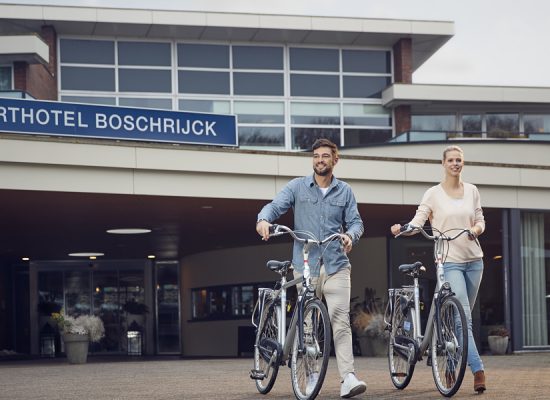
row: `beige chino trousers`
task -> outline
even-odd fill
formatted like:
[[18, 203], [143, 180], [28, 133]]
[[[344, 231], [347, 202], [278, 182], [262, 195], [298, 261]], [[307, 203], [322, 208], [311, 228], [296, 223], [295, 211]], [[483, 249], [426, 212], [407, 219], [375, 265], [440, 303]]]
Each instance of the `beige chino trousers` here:
[[[348, 372], [354, 373], [354, 360], [352, 346], [352, 338], [349, 315], [350, 311], [351, 279], [351, 266], [341, 269], [331, 275], [327, 275], [323, 264], [321, 268], [319, 277], [312, 277], [312, 284], [315, 288], [316, 296], [321, 299], [324, 297], [327, 305], [333, 333], [333, 338], [338, 369], [341, 377], [343, 381]], [[301, 272], [293, 271], [294, 278], [298, 278], [302, 277]], [[302, 283], [296, 285], [299, 292], [301, 289]]]

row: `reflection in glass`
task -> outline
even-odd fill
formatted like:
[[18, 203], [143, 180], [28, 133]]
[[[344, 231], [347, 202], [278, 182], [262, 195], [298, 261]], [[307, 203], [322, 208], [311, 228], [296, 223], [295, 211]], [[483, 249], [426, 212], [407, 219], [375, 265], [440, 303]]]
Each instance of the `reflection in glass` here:
[[292, 128], [291, 132], [292, 138], [292, 148], [295, 149], [309, 150], [315, 141], [320, 138], [327, 138], [340, 147], [341, 143], [340, 138], [340, 129], [338, 128], [330, 129], [332, 128]]
[[233, 68], [238, 69], [283, 69], [283, 47], [263, 46], [233, 46]]
[[301, 48], [300, 48], [290, 48], [290, 70], [315, 71], [326, 71], [339, 72], [339, 51], [336, 49]]
[[524, 117], [524, 133], [546, 133], [550, 132], [550, 114], [525, 114]]
[[356, 104], [344, 104], [343, 108], [344, 116], [344, 125], [361, 125], [376, 126], [391, 127], [392, 122], [391, 113], [383, 107], [378, 105]]
[[12, 71], [11, 67], [7, 66], [0, 66], [0, 90], [5, 90], [3, 91], [12, 90]]
[[120, 303], [117, 270], [113, 271], [94, 271], [93, 276], [93, 289], [92, 287], [93, 296], [94, 314], [102, 319], [105, 329], [105, 337], [96, 346], [100, 346], [94, 350], [101, 351], [119, 351], [123, 350], [122, 346], [125, 342], [122, 340], [121, 311], [121, 307]]
[[246, 285], [244, 286], [238, 286], [232, 288], [232, 315], [237, 316], [244, 316], [251, 315], [254, 304], [254, 293], [255, 293], [253, 285]]
[[171, 56], [170, 51], [171, 47], [170, 43], [137, 42], [128, 42], [118, 41], [118, 61], [119, 65], [166, 66], [171, 66]]
[[455, 115], [411, 115], [411, 130], [420, 131], [437, 131], [441, 132], [456, 131], [456, 120]]
[[183, 67], [214, 68], [229, 68], [229, 46], [225, 45], [201, 44], [178, 44], [177, 48], [178, 56], [178, 66]]
[[90, 272], [86, 271], [71, 271], [64, 274], [65, 306], [65, 313], [72, 316], [76, 316], [90, 313], [91, 306], [90, 291]]
[[81, 103], [88, 104], [114, 105], [116, 105], [116, 99], [113, 97], [105, 97], [83, 96], [61, 96], [61, 100], [65, 102]]
[[284, 127], [261, 127], [239, 126], [239, 146], [253, 146], [284, 147]]
[[101, 91], [115, 91], [115, 75], [114, 68], [73, 67], [62, 66], [61, 69], [61, 90], [78, 90]]
[[179, 109], [183, 111], [198, 112], [214, 113], [221, 114], [230, 114], [230, 101], [214, 100], [179, 100]]
[[284, 82], [282, 73], [247, 73], [235, 72], [233, 75], [234, 94], [239, 95], [257, 95], [282, 96], [284, 93]]
[[92, 64], [107, 64], [114, 65], [114, 41], [96, 40], [70, 39], [60, 39], [60, 63], [67, 63]]
[[381, 94], [384, 89], [391, 84], [391, 77], [367, 76], [343, 76], [343, 84], [344, 92], [343, 97], [350, 98], [381, 98]]
[[380, 129], [344, 129], [344, 146], [353, 146], [369, 144], [378, 143], [383, 143], [391, 139], [392, 133], [391, 129], [384, 130]]
[[291, 104], [291, 124], [339, 125], [340, 123], [340, 107], [338, 103], [301, 103], [295, 102]]
[[179, 317], [180, 313], [179, 304], [179, 288], [178, 267], [178, 263], [160, 262], [155, 264], [156, 272], [156, 293], [157, 315], [157, 347], [159, 353], [179, 353], [181, 348], [180, 343], [180, 324]]
[[163, 109], [172, 110], [172, 99], [147, 98], [124, 98], [120, 97], [119, 100], [119, 106], [137, 107], [144, 108]]
[[482, 116], [479, 114], [464, 114], [462, 117], [462, 129], [464, 137], [480, 137], [482, 132]]
[[366, 73], [391, 73], [391, 55], [389, 51], [365, 50], [342, 50], [342, 56], [343, 72]]
[[256, 123], [267, 124], [284, 123], [284, 103], [280, 102], [249, 102], [239, 101], [234, 103], [234, 112], [238, 117], [239, 123]]
[[519, 130], [519, 114], [498, 114], [486, 114], [487, 132], [487, 136], [493, 138], [500, 138], [517, 137]]
[[335, 75], [323, 75], [301, 74], [291, 74], [290, 77], [291, 95], [294, 96], [323, 97], [339, 97], [340, 93], [339, 76]]
[[119, 91], [136, 92], [156, 92], [171, 93], [171, 74], [170, 70], [137, 69], [136, 69], [119, 68]]
[[229, 94], [229, 73], [227, 72], [188, 71], [178, 71], [179, 82], [178, 83], [178, 89], [180, 93], [194, 93], [217, 94]]

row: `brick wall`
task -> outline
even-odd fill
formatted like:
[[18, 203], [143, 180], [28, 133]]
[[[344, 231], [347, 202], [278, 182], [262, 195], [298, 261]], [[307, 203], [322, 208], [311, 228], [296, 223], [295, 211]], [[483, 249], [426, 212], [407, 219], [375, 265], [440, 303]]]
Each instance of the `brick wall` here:
[[14, 62], [14, 89], [28, 92], [31, 95], [37, 99], [48, 100], [57, 100], [58, 95], [57, 90], [57, 41], [55, 29], [51, 26], [42, 26], [41, 37], [49, 45], [49, 56], [48, 65], [38, 64], [29, 64], [25, 62]]
[[[412, 39], [405, 38], [400, 40], [393, 46], [394, 62], [394, 79], [395, 83], [410, 84], [412, 83]], [[411, 130], [411, 107], [408, 105], [402, 105], [394, 108], [394, 123], [396, 135]]]

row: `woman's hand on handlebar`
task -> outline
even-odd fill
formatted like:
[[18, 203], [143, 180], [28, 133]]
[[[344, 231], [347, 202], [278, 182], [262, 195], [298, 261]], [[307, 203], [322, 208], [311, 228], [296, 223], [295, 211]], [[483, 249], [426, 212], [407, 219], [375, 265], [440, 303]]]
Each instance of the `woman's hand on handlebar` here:
[[390, 229], [392, 234], [395, 236], [397, 236], [400, 232], [401, 234], [401, 227], [403, 227], [399, 224], [393, 224]]
[[261, 220], [257, 222], [256, 226], [256, 230], [258, 233], [262, 238], [262, 240], [266, 241], [269, 239], [270, 235], [270, 228], [272, 224], [265, 220]]

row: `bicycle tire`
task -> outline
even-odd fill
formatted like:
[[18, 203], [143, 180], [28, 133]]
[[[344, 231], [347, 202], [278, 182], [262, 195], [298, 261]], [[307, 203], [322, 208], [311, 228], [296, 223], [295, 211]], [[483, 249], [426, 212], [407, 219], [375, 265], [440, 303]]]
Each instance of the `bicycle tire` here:
[[414, 331], [415, 311], [414, 307], [405, 306], [409, 301], [406, 296], [400, 295], [395, 297], [395, 301], [393, 307], [394, 311], [391, 323], [392, 328], [390, 332], [388, 351], [388, 363], [390, 375], [392, 383], [397, 389], [402, 390], [406, 388], [410, 382], [414, 372], [416, 360], [410, 362], [408, 357], [393, 346], [397, 342], [404, 344], [403, 338], [407, 338], [414, 341]]
[[269, 360], [271, 359], [274, 350], [281, 347], [278, 344], [278, 331], [277, 314], [274, 306], [272, 304], [267, 311], [266, 316], [262, 323], [258, 326], [254, 349], [254, 366], [255, 370], [267, 374], [261, 379], [255, 379], [256, 387], [259, 393], [266, 394], [270, 392], [274, 384], [278, 374], [280, 357], [275, 357], [275, 362], [270, 364]]
[[[439, 318], [434, 319], [434, 328], [431, 345], [432, 365], [432, 371], [435, 384], [440, 393], [446, 397], [451, 397], [458, 391], [462, 383], [467, 363], [468, 341], [468, 326], [466, 317], [462, 306], [458, 299], [454, 296], [447, 296], [443, 301], [440, 307], [439, 314]], [[438, 336], [437, 319], [440, 319], [441, 330]], [[443, 338], [443, 343], [438, 343], [438, 337]]]
[[[303, 334], [304, 351], [299, 350], [299, 328], [297, 325], [293, 343], [291, 361], [291, 378], [293, 390], [297, 399], [302, 400], [312, 400], [317, 396], [322, 386], [328, 367], [330, 355], [331, 329], [328, 311], [323, 303], [318, 299], [311, 299], [304, 305]], [[308, 390], [308, 385], [309, 379], [316, 379], [314, 386]]]

